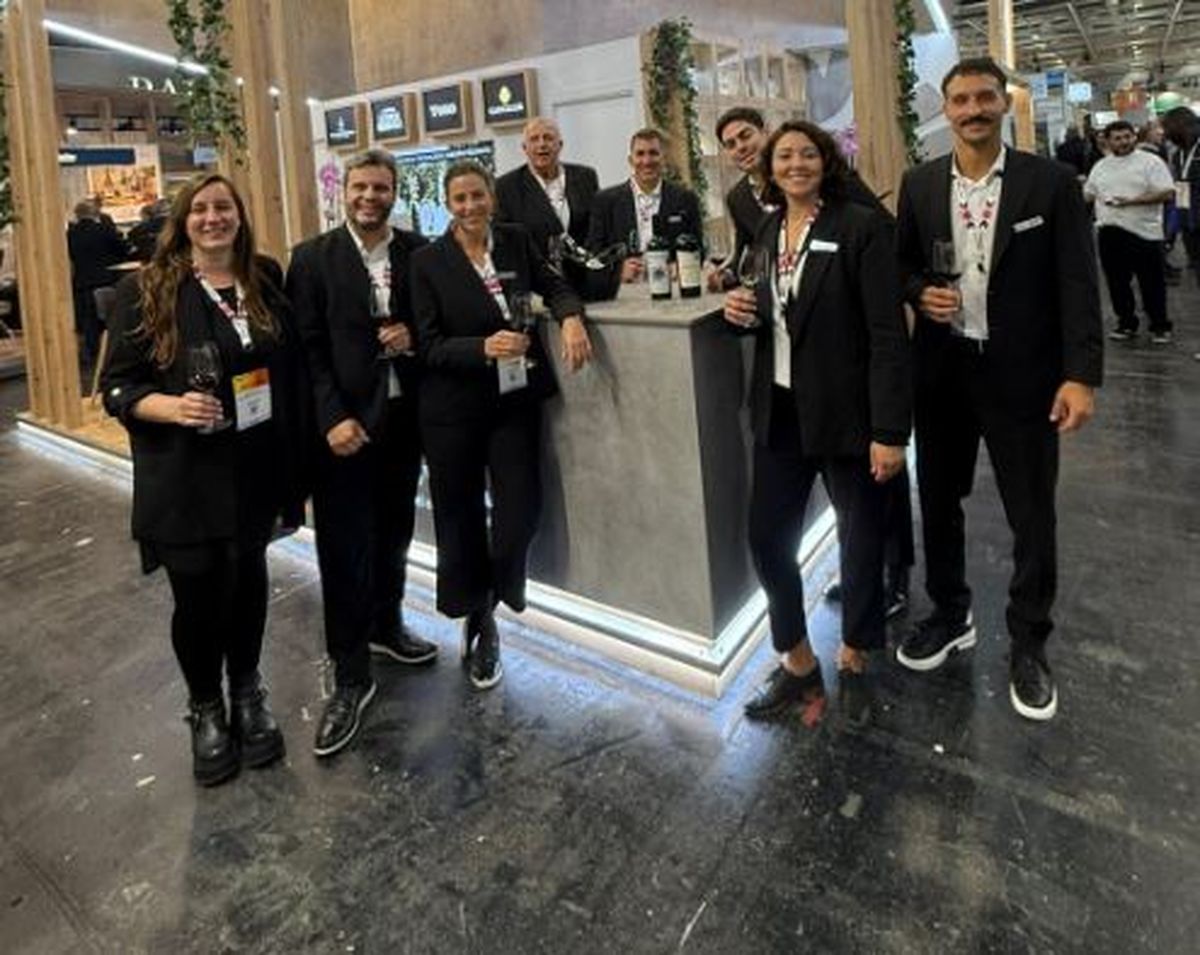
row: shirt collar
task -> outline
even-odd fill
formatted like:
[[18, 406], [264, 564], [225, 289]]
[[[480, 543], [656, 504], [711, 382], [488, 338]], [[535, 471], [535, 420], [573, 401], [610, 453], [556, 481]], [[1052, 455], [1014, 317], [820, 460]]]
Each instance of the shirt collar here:
[[951, 151], [952, 165], [952, 178], [962, 180], [966, 183], [974, 183], [989, 185], [998, 177], [1002, 177], [1005, 169], [1008, 146], [1002, 146], [1001, 150], [990, 168], [981, 180], [971, 180], [965, 174], [961, 173], [957, 165], [957, 157]]
[[630, 177], [630, 183], [635, 196], [641, 195], [656, 198], [661, 198], [663, 179], [660, 179], [655, 189], [648, 193], [643, 191], [634, 177]]
[[545, 189], [557, 183], [562, 183], [565, 188], [565, 165], [560, 162], [558, 175], [551, 179], [545, 179], [535, 170], [531, 164], [527, 164], [528, 169], [537, 182]]
[[389, 227], [387, 231], [387, 236], [386, 240], [373, 248], [369, 251], [355, 230], [354, 230], [347, 221], [345, 228], [350, 235], [359, 253], [365, 260], [370, 257], [381, 255], [381, 250], [387, 250], [392, 243], [395, 237], [394, 231]]

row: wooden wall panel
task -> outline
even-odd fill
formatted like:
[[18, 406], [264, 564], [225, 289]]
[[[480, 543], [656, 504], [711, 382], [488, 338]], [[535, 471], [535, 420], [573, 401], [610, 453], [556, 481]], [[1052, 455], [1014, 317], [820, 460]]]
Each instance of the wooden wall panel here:
[[857, 167], [863, 178], [876, 194], [887, 194], [884, 202], [894, 211], [901, 177], [907, 164], [905, 148], [895, 109], [899, 94], [895, 41], [896, 27], [893, 5], [875, 0], [846, 0], [846, 14], [849, 31], [849, 49], [853, 82], [854, 111], [859, 147]]

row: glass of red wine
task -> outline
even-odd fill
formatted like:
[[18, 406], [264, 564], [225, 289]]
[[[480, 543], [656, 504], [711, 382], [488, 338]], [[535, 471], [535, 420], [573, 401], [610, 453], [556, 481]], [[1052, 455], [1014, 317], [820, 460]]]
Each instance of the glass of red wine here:
[[[215, 342], [207, 341], [188, 346], [186, 355], [188, 384], [193, 390], [206, 394], [215, 396], [223, 375], [223, 368], [220, 353]], [[212, 434], [230, 427], [231, 421], [222, 415], [220, 419], [196, 429], [200, 434]]]
[[[508, 294], [509, 318], [508, 324], [513, 331], [519, 332], [528, 336], [532, 347], [533, 338], [536, 333], [537, 317], [533, 307], [532, 296], [530, 292], [523, 290], [514, 290]], [[525, 368], [532, 368], [536, 366], [536, 360], [527, 356], [525, 360]]]

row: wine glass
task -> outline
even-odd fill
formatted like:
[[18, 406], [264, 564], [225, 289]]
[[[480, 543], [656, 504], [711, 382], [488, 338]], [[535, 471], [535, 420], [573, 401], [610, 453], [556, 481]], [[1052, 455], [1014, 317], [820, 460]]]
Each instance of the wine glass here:
[[957, 260], [955, 244], [952, 240], [935, 239], [932, 244], [930, 262], [930, 270], [935, 280], [947, 286], [953, 286], [961, 276], [961, 267]]
[[[508, 322], [511, 329], [528, 336], [532, 347], [533, 338], [536, 333], [537, 319], [533, 307], [531, 292], [523, 290], [514, 290], [508, 294], [509, 317]], [[527, 369], [535, 367], [537, 362], [526, 354], [524, 365]]]
[[[187, 364], [187, 379], [191, 388], [204, 394], [215, 395], [222, 379], [223, 370], [220, 353], [214, 341], [206, 341], [188, 347], [186, 356]], [[226, 429], [231, 422], [223, 416], [212, 424], [200, 426], [197, 431], [202, 434], [211, 434]]]
[[744, 288], [751, 290], [757, 289], [758, 285], [769, 278], [770, 264], [770, 255], [767, 249], [760, 245], [748, 245], [743, 250], [738, 263], [737, 276], [740, 283]]

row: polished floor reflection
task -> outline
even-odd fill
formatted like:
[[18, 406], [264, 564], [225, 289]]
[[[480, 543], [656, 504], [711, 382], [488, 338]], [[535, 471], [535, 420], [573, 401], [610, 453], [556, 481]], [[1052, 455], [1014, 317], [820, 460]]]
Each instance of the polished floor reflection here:
[[[266, 670], [291, 753], [285, 763], [208, 792], [192, 785], [181, 682], [169, 653], [166, 580], [141, 577], [128, 535], [128, 491], [115, 480], [70, 468], [22, 445], [10, 426], [23, 386], [0, 384], [0, 753], [0, 934], [5, 952], [817, 952], [1194, 952], [1200, 933], [1200, 369], [1200, 296], [1192, 279], [1170, 293], [1179, 340], [1172, 346], [1113, 345], [1097, 422], [1065, 446], [1060, 497], [1061, 588], [1051, 657], [1061, 684], [1060, 716], [1047, 726], [1021, 721], [1008, 705], [1003, 610], [1009, 540], [990, 476], [982, 472], [970, 510], [970, 568], [982, 641], [975, 652], [927, 678], [880, 660], [883, 713], [868, 732], [746, 723], [738, 703], [772, 664], [764, 648], [722, 702], [705, 701], [575, 652], [533, 633], [506, 631], [506, 681], [491, 694], [473, 694], [457, 662], [456, 632], [432, 613], [430, 593], [416, 593], [409, 619], [442, 645], [443, 658], [431, 672], [380, 667], [380, 695], [357, 745], [332, 762], [317, 764], [310, 750], [321, 680], [319, 598], [314, 569], [276, 554]], [[830, 674], [837, 618], [817, 605], [814, 632]]]

